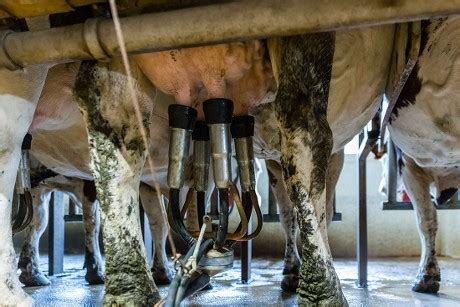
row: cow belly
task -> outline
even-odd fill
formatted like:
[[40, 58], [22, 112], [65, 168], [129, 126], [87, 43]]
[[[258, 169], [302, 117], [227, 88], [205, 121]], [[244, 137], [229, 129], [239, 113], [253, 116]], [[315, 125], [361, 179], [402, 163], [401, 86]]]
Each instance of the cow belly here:
[[75, 125], [69, 128], [57, 130], [36, 130], [33, 134], [33, 140], [31, 154], [42, 164], [55, 172], [66, 176], [92, 180], [89, 163], [90, 162], [88, 144], [86, 131], [82, 125]]
[[[460, 167], [460, 129], [453, 129], [454, 124], [450, 122], [455, 118], [455, 113], [447, 113], [438, 117], [432, 114], [427, 113], [427, 108], [430, 109], [435, 105], [425, 104], [426, 108], [422, 108], [422, 101], [417, 100], [415, 104], [399, 110], [397, 119], [393, 121], [390, 127], [390, 132], [395, 143], [404, 153], [412, 158], [420, 166], [426, 168], [453, 167]], [[439, 105], [444, 103], [446, 100], [439, 100]], [[456, 121], [460, 121], [460, 117], [456, 116]], [[444, 119], [444, 124], [439, 123]]]
[[336, 36], [336, 43], [329, 96], [328, 113], [328, 120], [333, 133], [334, 143], [333, 152], [337, 152], [347, 144], [367, 123], [377, 111], [384, 92], [393, 44], [394, 26], [381, 26], [377, 27], [337, 31]]
[[[90, 165], [88, 138], [83, 118], [79, 110], [73, 94], [73, 86], [80, 64], [76, 63], [73, 64], [63, 64], [55, 66], [50, 70], [34, 116], [33, 123], [29, 130], [33, 136], [33, 140], [31, 153], [39, 161], [48, 168], [59, 174], [66, 176], [92, 180]], [[151, 175], [151, 166], [144, 168], [143, 181], [150, 182], [156, 181], [165, 182], [165, 175], [167, 168], [169, 133], [167, 117], [167, 106], [175, 101], [163, 95], [159, 95], [156, 100], [154, 113], [151, 118], [150, 131], [150, 155], [155, 175]]]

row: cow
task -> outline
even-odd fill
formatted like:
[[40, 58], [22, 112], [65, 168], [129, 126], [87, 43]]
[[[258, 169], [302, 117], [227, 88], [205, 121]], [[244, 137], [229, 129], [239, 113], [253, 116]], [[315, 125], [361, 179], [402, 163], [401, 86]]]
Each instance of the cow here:
[[[56, 65], [50, 69], [31, 125], [29, 131], [32, 136], [32, 147], [30, 152], [33, 159], [37, 160], [56, 175], [40, 183], [33, 191], [37, 203], [34, 208], [36, 214], [32, 224], [28, 230], [21, 254], [19, 264], [21, 270], [20, 281], [27, 286], [36, 286], [50, 284], [45, 276], [38, 270], [38, 241], [46, 226], [47, 220], [47, 206], [51, 193], [56, 190], [69, 194], [75, 202], [83, 208], [85, 228], [85, 265], [87, 269], [86, 280], [91, 284], [103, 283], [102, 265], [98, 243], [99, 223], [99, 215], [98, 204], [89, 164], [89, 151], [83, 119], [72, 94], [73, 85], [79, 68], [79, 63]], [[156, 284], [160, 285], [169, 284], [172, 278], [172, 273], [169, 267], [165, 249], [168, 226], [163, 214], [160, 199], [156, 194], [153, 185], [152, 177], [147, 172], [143, 178], [144, 182], [140, 188], [140, 195], [142, 203], [148, 218], [155, 245], [155, 251], [154, 262], [151, 270]], [[167, 122], [160, 120], [156, 122], [156, 134], [152, 134], [152, 150], [155, 154], [155, 161], [158, 165], [155, 174], [162, 184], [161, 189], [165, 194], [167, 188], [165, 182], [166, 175], [165, 152], [161, 152], [167, 147]], [[43, 169], [37, 166], [37, 172]]]
[[[11, 71], [5, 67], [0, 68], [0, 177], [0, 234], [2, 242], [0, 249], [0, 296], [2, 300], [2, 304], [23, 306], [31, 305], [32, 301], [22, 289], [16, 274], [16, 257], [12, 241], [11, 214], [14, 184], [19, 163], [22, 141], [32, 121], [33, 115], [50, 65], [43, 64], [30, 66], [19, 70]], [[37, 30], [49, 27], [48, 21], [39, 17], [26, 20], [29, 30]]]
[[[89, 169], [89, 155], [85, 129], [83, 120], [72, 95], [72, 90], [79, 63], [56, 65], [50, 69], [29, 131], [33, 135], [32, 142], [31, 155], [52, 170], [53, 175], [62, 174], [42, 182], [33, 194], [37, 196], [36, 201], [41, 200], [35, 208], [37, 213], [27, 235], [20, 258], [19, 265], [22, 272], [20, 278], [21, 282], [28, 286], [46, 285], [50, 283], [38, 269], [38, 240], [46, 227], [47, 205], [50, 193], [56, 189], [70, 194], [76, 203], [81, 203], [85, 213], [86, 196], [82, 187], [88, 187], [92, 178]], [[160, 210], [156, 196], [149, 185], [141, 185], [140, 196], [151, 225], [151, 230], [155, 237], [155, 260], [152, 269], [154, 280], [157, 285], [167, 284], [171, 279], [171, 273], [167, 265], [165, 250], [164, 220], [157, 214]], [[155, 176], [163, 195], [167, 195], [165, 148], [168, 140], [168, 125], [164, 119], [167, 115], [167, 106], [173, 102], [172, 98], [159, 94], [155, 104], [156, 110], [153, 117], [158, 119], [152, 122], [150, 130], [156, 132], [151, 135], [152, 141], [151, 152], [155, 167]], [[89, 283], [99, 283], [102, 278], [98, 252], [94, 255], [95, 261], [84, 259], [97, 264], [97, 270], [89, 271], [86, 277]], [[294, 242], [287, 244], [286, 258], [290, 260], [295, 249], [295, 237]], [[87, 242], [93, 242], [98, 231], [87, 232]], [[286, 193], [281, 180], [275, 188], [278, 193]], [[92, 210], [84, 214], [92, 221], [94, 217], [90, 214], [96, 212]], [[259, 164], [256, 160], [256, 176], [261, 174]], [[146, 171], [142, 178], [149, 183], [150, 176]], [[193, 220], [191, 215], [187, 221], [191, 229], [195, 225], [189, 220]], [[280, 209], [284, 207], [284, 202], [279, 202]], [[188, 179], [188, 186], [192, 183], [192, 177]], [[209, 185], [209, 192], [213, 190], [213, 185]], [[296, 285], [288, 288], [295, 291]], [[282, 218], [282, 225], [285, 220], [291, 217]], [[90, 249], [92, 245], [88, 244], [86, 248]], [[188, 170], [188, 178], [192, 172]], [[286, 265], [290, 265], [290, 261], [286, 261]], [[232, 174], [238, 174], [235, 169]], [[292, 272], [289, 268], [285, 272]], [[294, 269], [298, 271], [298, 266]], [[94, 197], [93, 193], [89, 196]]]
[[[273, 102], [274, 117], [279, 129], [280, 141], [279, 151], [283, 177], [288, 193], [297, 214], [302, 242], [302, 262], [299, 274], [298, 298], [300, 304], [346, 304], [337, 275], [334, 270], [326, 236], [325, 191], [325, 179], [331, 152], [338, 152], [369, 120], [378, 108], [382, 96], [391, 55], [394, 30], [392, 26], [296, 36], [269, 40], [266, 48], [263, 41], [252, 41], [176, 50], [133, 56], [130, 61], [135, 76], [148, 79], [156, 88], [174, 97], [177, 103], [198, 108], [198, 118], [203, 118], [202, 103], [208, 98], [228, 97], [235, 102], [235, 115], [247, 114], [250, 108], [270, 99], [276, 91], [276, 97]], [[145, 153], [138, 124], [127, 131], [123, 128], [134, 118], [120, 117], [112, 110], [117, 106], [121, 110], [127, 107], [120, 97], [126, 99], [126, 93], [118, 90], [123, 79], [121, 64], [115, 62], [107, 63], [84, 62], [80, 71], [75, 88], [88, 128], [94, 175], [99, 194], [111, 195], [107, 202], [121, 202], [128, 189], [130, 195], [136, 195], [130, 188], [133, 179], [127, 182], [117, 176], [122, 170], [138, 168]], [[126, 285], [126, 292], [107, 297], [105, 302], [118, 302], [127, 298], [140, 297], [137, 302], [145, 302], [150, 291], [131, 289]], [[143, 273], [138, 269], [129, 284], [145, 282]], [[130, 229], [118, 244], [122, 246], [133, 240], [134, 236]], [[141, 114], [147, 116], [151, 109], [141, 102]], [[129, 257], [121, 248], [113, 254], [117, 257]], [[123, 223], [114, 216], [113, 224], [122, 227]], [[118, 208], [106, 205], [107, 215]], [[114, 268], [113, 275], [123, 274]], [[329, 125], [329, 116], [336, 119]], [[107, 90], [116, 87], [116, 92]], [[116, 185], [116, 191], [109, 190]]]
[[[64, 178], [61, 174], [45, 181], [34, 194], [42, 195], [35, 200], [41, 200], [36, 208], [39, 213], [28, 232], [20, 258], [19, 266], [22, 272], [19, 280], [28, 286], [46, 285], [50, 283], [38, 269], [38, 240], [46, 226], [46, 211], [49, 195], [55, 189], [70, 193], [76, 203], [84, 203], [86, 196], [82, 193], [85, 182], [87, 187], [90, 179], [88, 145], [86, 141], [83, 121], [70, 92], [80, 64], [61, 64], [50, 69], [29, 131], [33, 133], [33, 143], [31, 154], [56, 172], [68, 176]], [[284, 278], [280, 287], [286, 291], [296, 291], [300, 264], [296, 243], [297, 226], [290, 221], [295, 221], [295, 216], [283, 183], [279, 164], [272, 160], [267, 165], [273, 177], [271, 183], [277, 197], [281, 218], [281, 223], [286, 234], [285, 261]], [[274, 120], [271, 104], [265, 104], [250, 112], [255, 116], [255, 148], [258, 157], [268, 157], [266, 153], [272, 150], [279, 153], [279, 132]], [[149, 128], [160, 136], [152, 144], [152, 155], [156, 169], [155, 176], [162, 180], [158, 181], [163, 192], [167, 191], [165, 161], [157, 156], [163, 154], [153, 149], [167, 143], [167, 123], [158, 121]], [[165, 235], [155, 239], [155, 261], [152, 268], [155, 284], [167, 284], [171, 279], [171, 274], [168, 268], [164, 250]], [[144, 206], [150, 220], [161, 216], [153, 212], [158, 211], [157, 196], [150, 199], [143, 195], [149, 187], [140, 187], [141, 200], [149, 205]], [[102, 278], [101, 273], [102, 269], [98, 252], [94, 254], [95, 260], [87, 259], [84, 261], [97, 264], [97, 270], [88, 271], [86, 278], [89, 283], [99, 283]], [[156, 101], [156, 116], [166, 118], [166, 108], [172, 101], [164, 95], [160, 95]], [[330, 170], [334, 170], [326, 181], [334, 186], [341, 168], [340, 160], [331, 158]], [[152, 220], [151, 229], [153, 234], [164, 233], [162, 227], [163, 220]], [[94, 237], [98, 232], [87, 232], [87, 250], [91, 248]], [[256, 174], [260, 174], [260, 167], [256, 162]], [[96, 211], [92, 210], [85, 214], [92, 220], [91, 213]], [[327, 200], [328, 208], [332, 209], [332, 201]], [[275, 136], [274, 142], [267, 137]], [[271, 154], [271, 159], [280, 159]], [[333, 156], [343, 157], [342, 153]], [[328, 211], [327, 217], [333, 214]], [[209, 189], [213, 189], [212, 184]]]
[[[39, 240], [47, 225], [49, 203], [52, 192], [63, 192], [67, 194], [71, 200], [83, 210], [83, 218], [85, 234], [85, 261], [84, 266], [87, 271], [85, 278], [89, 284], [100, 284], [104, 281], [102, 261], [99, 246], [99, 232], [100, 224], [98, 204], [95, 194], [94, 184], [90, 181], [86, 181], [75, 178], [71, 178], [46, 171], [41, 167], [37, 167], [31, 172], [36, 176], [32, 176], [34, 184], [31, 191], [33, 202], [33, 218], [31, 223], [27, 228], [19, 259], [18, 266], [21, 271], [19, 279], [25, 286], [40, 286], [49, 285], [50, 281], [47, 278], [41, 271], [39, 267]], [[39, 182], [34, 181], [38, 178]], [[44, 177], [40, 178], [42, 173]]]
[[[275, 39], [250, 41], [137, 55], [130, 57], [131, 74], [126, 74], [121, 58], [114, 58], [107, 62], [87, 61], [83, 62], [77, 75], [74, 91], [85, 122], [90, 147], [91, 173], [96, 185], [104, 228], [104, 245], [106, 253], [106, 304], [149, 304], [157, 302], [160, 298], [147, 264], [139, 226], [137, 199], [141, 173], [149, 148], [149, 121], [154, 110], [155, 88], [173, 96], [178, 103], [198, 108], [198, 117], [202, 118], [202, 104], [206, 99], [226, 97], [234, 101], [236, 115], [246, 115], [252, 107], [272, 100], [275, 123], [278, 123], [280, 139], [279, 156], [284, 183], [297, 216], [302, 242], [302, 262], [299, 272], [298, 298], [300, 304], [347, 304], [333, 266], [326, 235], [326, 186], [325, 179], [331, 152], [338, 152], [345, 143], [365, 125], [377, 108], [380, 101], [392, 47], [393, 26], [382, 27], [303, 35]], [[1, 195], [11, 195], [11, 184], [19, 157], [12, 149], [17, 147], [32, 121], [32, 116], [48, 67], [44, 67], [39, 78], [26, 72], [17, 80], [12, 78], [19, 72], [2, 71], [3, 80], [14, 80], [16, 85], [2, 84], [2, 90], [22, 85], [21, 91], [14, 93], [14, 98], [28, 93], [29, 116], [18, 125], [22, 129], [10, 131], [11, 121], [3, 121], [7, 132], [2, 135], [4, 150], [0, 152], [1, 165], [7, 165], [1, 179], [2, 186]], [[27, 299], [18, 285], [13, 272], [14, 256], [5, 270], [12, 282], [3, 284], [5, 296], [15, 303]], [[5, 119], [14, 118], [14, 112], [2, 103]], [[3, 249], [13, 248], [8, 237], [8, 243]], [[27, 112], [22, 109], [17, 114], [24, 116]], [[337, 121], [329, 123], [331, 115]], [[6, 202], [9, 198], [5, 196], [1, 201]], [[12, 97], [2, 96], [5, 101]]]
[[[85, 256], [84, 267], [86, 271], [85, 280], [91, 285], [104, 283], [103, 264], [99, 246], [99, 238], [100, 220], [99, 207], [93, 182], [73, 177], [68, 177], [51, 172], [42, 167], [32, 170], [32, 177], [40, 181], [32, 180], [36, 184], [32, 189], [31, 193], [33, 198], [34, 214], [32, 222], [27, 229], [19, 258], [18, 266], [21, 271], [19, 279], [25, 286], [30, 287], [50, 285], [50, 281], [41, 271], [39, 267], [39, 240], [45, 229], [48, 221], [48, 206], [52, 192], [61, 192], [67, 194], [74, 204], [82, 208], [85, 237]], [[169, 284], [172, 278], [165, 250], [165, 233], [167, 233], [167, 225], [163, 216], [158, 214], [149, 214], [151, 227], [156, 235], [163, 234], [160, 237], [156, 236], [154, 260], [152, 268], [153, 277], [157, 285]], [[150, 187], [143, 185], [140, 189], [140, 196], [149, 213], [161, 211], [157, 204], [158, 199]]]
[[455, 194], [460, 184], [460, 93], [459, 89], [460, 79], [460, 65], [458, 60], [460, 55], [460, 44], [459, 35], [460, 18], [456, 17], [427, 20], [422, 21], [421, 46], [418, 60], [397, 101], [392, 113], [389, 129], [392, 139], [401, 152], [399, 164], [402, 178], [414, 208], [421, 242], [421, 258], [418, 272], [412, 289], [417, 292], [438, 293], [441, 276], [436, 254], [435, 239], [437, 228], [436, 210], [432, 203], [430, 188], [435, 187], [434, 201], [439, 204], [444, 203]]

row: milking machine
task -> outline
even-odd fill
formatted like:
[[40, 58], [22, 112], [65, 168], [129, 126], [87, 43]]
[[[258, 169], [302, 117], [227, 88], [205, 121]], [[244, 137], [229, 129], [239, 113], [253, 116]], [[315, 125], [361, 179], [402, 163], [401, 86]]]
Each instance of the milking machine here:
[[[250, 116], [233, 116], [233, 102], [227, 99], [219, 98], [206, 100], [203, 105], [205, 120], [195, 122], [197, 112], [193, 108], [177, 104], [169, 106], [170, 139], [168, 177], [168, 183], [170, 190], [170, 197], [168, 209], [168, 217], [171, 227], [190, 247], [189, 252], [183, 257], [175, 260], [176, 275], [170, 288], [166, 302], [166, 306], [178, 306], [184, 298], [206, 287], [209, 283], [210, 277], [225, 270], [232, 268], [234, 259], [233, 245], [238, 241], [252, 240], [261, 230], [263, 221], [255, 190], [254, 157], [252, 138], [254, 134], [254, 119]], [[214, 182], [218, 195], [218, 216], [213, 222], [211, 214], [206, 214], [207, 204], [208, 177], [211, 160]], [[184, 181], [186, 163], [189, 157], [190, 139], [193, 139], [193, 167], [194, 185], [187, 193], [185, 203], [181, 206], [180, 194]], [[200, 231], [187, 231], [183, 220], [186, 216], [190, 203], [196, 199]], [[242, 192], [241, 197], [236, 185], [232, 181], [232, 137], [234, 140], [238, 170]], [[229, 207], [235, 202], [240, 220], [238, 226], [233, 232], [229, 230]], [[254, 232], [248, 233], [248, 225], [253, 209], [257, 217], [257, 226]]]
[[12, 229], [13, 233], [17, 233], [23, 230], [31, 223], [33, 216], [33, 208], [31, 192], [30, 167], [29, 156], [29, 151], [31, 147], [32, 137], [29, 133], [25, 135], [21, 148], [21, 157], [16, 180], [15, 191], [16, 201], [12, 211]]

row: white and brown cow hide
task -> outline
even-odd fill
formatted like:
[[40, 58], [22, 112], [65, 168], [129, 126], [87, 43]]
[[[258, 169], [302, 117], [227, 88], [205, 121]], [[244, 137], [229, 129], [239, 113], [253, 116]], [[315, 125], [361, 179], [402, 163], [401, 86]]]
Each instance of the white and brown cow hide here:
[[[12, 240], [11, 213], [14, 185], [20, 158], [21, 147], [22, 141], [31, 123], [33, 116], [46, 76], [49, 65], [36, 65], [19, 70], [11, 71], [6, 68], [0, 68], [0, 239], [1, 243], [0, 248], [0, 291], [1, 303], [5, 305], [24, 306], [29, 306], [32, 302], [31, 298], [22, 290], [16, 274], [16, 258]], [[50, 27], [46, 19], [38, 17], [27, 20], [31, 30]]]
[[434, 200], [439, 203], [447, 201], [457, 190], [460, 184], [460, 18], [455, 17], [422, 21], [421, 49], [417, 64], [404, 87], [393, 111], [389, 128], [393, 141], [402, 152], [401, 169], [403, 181], [415, 209], [422, 250], [420, 265], [413, 289], [418, 292], [436, 293], [439, 289], [440, 271], [436, 256], [435, 239], [437, 228], [436, 210], [432, 202], [429, 188], [435, 188]]

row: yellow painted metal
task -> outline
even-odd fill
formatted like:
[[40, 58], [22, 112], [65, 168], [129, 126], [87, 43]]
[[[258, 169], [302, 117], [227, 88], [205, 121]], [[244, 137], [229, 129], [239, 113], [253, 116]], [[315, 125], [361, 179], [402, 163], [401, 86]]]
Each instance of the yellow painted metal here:
[[108, 0], [0, 0], [0, 18], [14, 17], [19, 18], [31, 17], [72, 11], [74, 7], [106, 2]]

